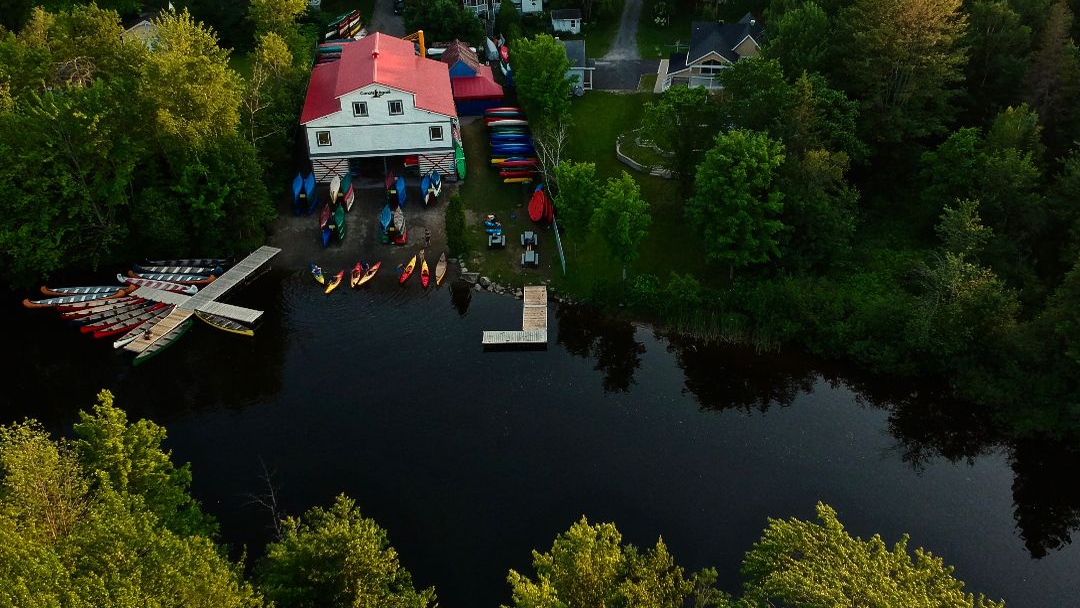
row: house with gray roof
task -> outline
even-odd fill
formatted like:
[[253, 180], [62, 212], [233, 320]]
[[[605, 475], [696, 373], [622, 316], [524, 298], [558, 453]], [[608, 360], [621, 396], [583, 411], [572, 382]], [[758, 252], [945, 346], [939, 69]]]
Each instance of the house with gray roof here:
[[722, 88], [716, 77], [722, 70], [733, 65], [742, 58], [756, 56], [763, 41], [763, 27], [752, 14], [748, 13], [735, 23], [715, 22], [693, 22], [689, 47], [687, 51], [674, 53], [660, 66], [660, 91], [666, 90], [672, 86], [703, 86], [710, 89]]
[[558, 39], [565, 49], [570, 66], [566, 77], [573, 80], [572, 91], [576, 96], [584, 96], [584, 91], [593, 89], [593, 72], [595, 68], [595, 61], [587, 58], [585, 50], [585, 40], [564, 40]]

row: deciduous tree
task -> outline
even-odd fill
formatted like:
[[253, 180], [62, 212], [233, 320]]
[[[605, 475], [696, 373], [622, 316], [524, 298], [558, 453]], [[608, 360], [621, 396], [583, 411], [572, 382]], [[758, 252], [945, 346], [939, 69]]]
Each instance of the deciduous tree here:
[[599, 180], [596, 175], [595, 163], [578, 163], [571, 161], [564, 161], [554, 168], [556, 187], [554, 201], [558, 213], [559, 227], [573, 233], [581, 233], [587, 226], [594, 208], [600, 200], [603, 192]]
[[808, 1], [782, 13], [770, 29], [774, 31], [768, 38], [762, 52], [765, 57], [777, 60], [786, 74], [792, 75], [807, 72], [826, 73], [831, 67], [830, 57], [834, 49], [833, 42], [832, 21], [820, 5], [812, 1]]
[[290, 517], [282, 521], [282, 538], [266, 546], [266, 555], [259, 568], [260, 587], [266, 596], [281, 608], [323, 608], [329, 606], [393, 606], [399, 608], [426, 608], [435, 601], [434, 589], [415, 590], [410, 573], [402, 567], [385, 531], [372, 520], [362, 516], [354, 501], [342, 495], [337, 497], [329, 509], [313, 508], [299, 518]]
[[964, 44], [969, 47], [970, 59], [966, 71], [966, 81], [971, 100], [970, 104], [978, 115], [999, 110], [1003, 106], [1014, 103], [1022, 96], [1018, 84], [1022, 81], [1031, 49], [1031, 28], [1022, 22], [1020, 17], [1010, 4], [1004, 0], [985, 0], [972, 3], [969, 10], [970, 22]]
[[902, 142], [942, 132], [955, 113], [953, 99], [957, 94], [966, 58], [962, 44], [968, 19], [961, 9], [961, 0], [911, 0], [903, 2], [888, 0], [856, 0], [853, 5], [840, 12], [839, 27], [841, 43], [838, 55], [844, 58], [840, 77], [834, 81], [843, 84], [850, 95], [861, 102], [861, 118], [864, 140], [881, 144]]
[[1046, 26], [1040, 35], [1036, 50], [1032, 55], [1025, 81], [1028, 103], [1038, 115], [1046, 129], [1045, 133], [1053, 149], [1061, 152], [1075, 136], [1080, 100], [1080, 59], [1075, 43], [1070, 35], [1073, 16], [1065, 2], [1058, 2], [1051, 6]]
[[256, 37], [260, 38], [267, 33], [274, 33], [286, 38], [294, 27], [296, 21], [307, 9], [307, 0], [250, 0], [248, 11], [248, 17], [254, 25]]
[[429, 45], [434, 42], [449, 42], [455, 39], [465, 41], [474, 46], [482, 44], [485, 33], [484, 26], [475, 13], [464, 10], [460, 2], [452, 0], [407, 0], [405, 4], [403, 16], [406, 32], [424, 30], [425, 40]]
[[778, 241], [784, 226], [780, 219], [783, 195], [774, 185], [777, 171], [784, 161], [784, 146], [766, 135], [743, 130], [736, 130], [716, 136], [714, 145], [698, 168], [695, 180], [695, 195], [687, 202], [687, 220], [704, 237], [708, 260], [727, 262], [732, 276], [735, 268], [764, 262], [779, 255]]
[[687, 183], [720, 129], [722, 117], [715, 97], [702, 87], [673, 87], [666, 90], [658, 100], [645, 103], [641, 136], [651, 141], [662, 150], [672, 154], [664, 160], [664, 165], [682, 185]]
[[753, 606], [783, 605], [804, 608], [830, 608], [841, 605], [854, 606], [902, 606], [916, 608], [1004, 608], [1004, 603], [987, 600], [981, 595], [977, 597], [963, 591], [963, 583], [952, 577], [952, 568], [922, 548], [914, 550], [914, 560], [908, 549], [908, 539], [906, 535], [890, 549], [877, 534], [866, 541], [848, 534], [832, 508], [819, 502], [816, 513], [821, 523], [771, 519], [762, 537], [746, 555], [742, 570], [745, 580], [745, 598]]
[[542, 127], [569, 121], [570, 95], [571, 82], [568, 78], [569, 63], [563, 46], [550, 35], [539, 34], [532, 38], [520, 38], [512, 42], [511, 47], [514, 80], [520, 101], [527, 112], [532, 125]]
[[607, 244], [611, 255], [623, 262], [622, 271], [623, 279], [626, 279], [627, 265], [640, 255], [640, 243], [647, 235], [652, 222], [648, 202], [641, 198], [640, 188], [637, 183], [630, 175], [623, 171], [619, 177], [609, 179], [594, 211], [590, 222], [593, 232], [599, 233]]

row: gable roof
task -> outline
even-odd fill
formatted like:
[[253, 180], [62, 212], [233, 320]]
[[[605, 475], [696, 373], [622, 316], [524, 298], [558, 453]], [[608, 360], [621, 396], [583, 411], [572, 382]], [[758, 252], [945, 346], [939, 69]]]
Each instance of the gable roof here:
[[585, 40], [560, 40], [559, 41], [565, 49], [568, 60], [571, 68], [576, 68], [587, 67], [585, 48]]
[[474, 74], [478, 74], [481, 64], [476, 54], [469, 48], [467, 44], [459, 40], [455, 39], [446, 49], [440, 57], [441, 61], [449, 66], [453, 66], [456, 63], [461, 62]]
[[691, 37], [686, 63], [691, 64], [703, 58], [711, 52], [715, 52], [733, 63], [739, 59], [739, 55], [733, 51], [737, 46], [749, 36], [760, 46], [763, 26], [748, 12], [737, 23], [701, 22], [692, 22]]
[[553, 21], [564, 20], [581, 20], [581, 11], [578, 9], [558, 9], [551, 11], [551, 18]]
[[416, 56], [414, 43], [377, 32], [354, 42], [342, 43], [340, 60], [319, 64], [313, 67], [300, 120], [301, 124], [341, 111], [340, 97], [372, 84], [379, 84], [414, 94], [416, 108], [451, 117], [456, 117], [447, 65], [442, 62]]
[[503, 98], [503, 87], [494, 81], [492, 68], [482, 64], [476, 76], [451, 78], [452, 85], [455, 99], [461, 100], [470, 99], [478, 99]]

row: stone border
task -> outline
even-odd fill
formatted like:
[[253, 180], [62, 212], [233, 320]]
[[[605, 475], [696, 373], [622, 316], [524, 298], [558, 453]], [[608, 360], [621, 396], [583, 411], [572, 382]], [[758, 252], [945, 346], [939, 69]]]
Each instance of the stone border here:
[[624, 138], [629, 135], [638, 133], [640, 128], [618, 136], [615, 145], [615, 150], [618, 160], [637, 171], [666, 179], [673, 179], [671, 171], [658, 167], [647, 167], [635, 161], [621, 151], [621, 145]]

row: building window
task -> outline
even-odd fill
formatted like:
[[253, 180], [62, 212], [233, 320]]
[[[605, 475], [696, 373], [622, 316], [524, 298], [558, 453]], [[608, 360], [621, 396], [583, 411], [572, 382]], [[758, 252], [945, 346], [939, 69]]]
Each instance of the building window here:
[[316, 131], [317, 145], [320, 146], [331, 146], [331, 133], [328, 131]]
[[393, 100], [388, 102], [389, 112], [390, 115], [403, 115], [403, 106], [401, 100]]
[[352, 106], [354, 116], [363, 117], [369, 116], [368, 115], [367, 105], [366, 102], [353, 102]]
[[433, 126], [429, 128], [429, 139], [432, 141], [439, 141], [443, 140], [443, 126]]
[[578, 22], [575, 18], [575, 20], [571, 20], [571, 28], [574, 29], [578, 28]]

